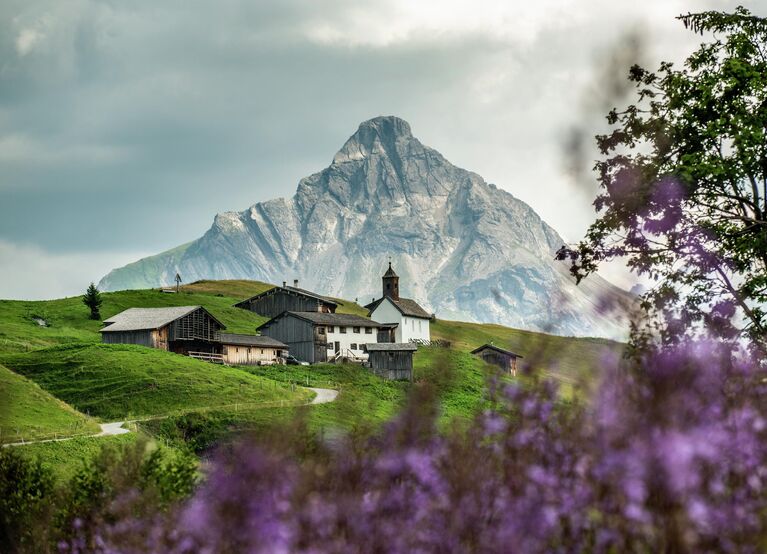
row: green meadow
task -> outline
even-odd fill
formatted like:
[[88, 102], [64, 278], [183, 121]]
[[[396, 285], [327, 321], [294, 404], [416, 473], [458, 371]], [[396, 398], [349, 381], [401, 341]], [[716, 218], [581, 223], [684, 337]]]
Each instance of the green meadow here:
[[[138, 424], [143, 433], [201, 452], [225, 436], [248, 431], [258, 433], [288, 425], [300, 414], [313, 432], [334, 433], [373, 428], [394, 417], [415, 387], [429, 387], [437, 399], [439, 424], [449, 425], [458, 418], [469, 418], [487, 403], [485, 382], [498, 371], [469, 352], [487, 341], [522, 355], [521, 366], [560, 381], [565, 398], [593, 381], [600, 357], [619, 354], [623, 345], [603, 339], [562, 337], [519, 330], [496, 325], [437, 320], [432, 323], [432, 338], [446, 341], [450, 346], [421, 346], [414, 357], [414, 383], [384, 381], [357, 365], [271, 366], [225, 367], [142, 346], [101, 344], [99, 333], [101, 322], [88, 319], [88, 310], [77, 297], [45, 301], [0, 301], [0, 399], [4, 400], [0, 418], [1, 441], [14, 433], [39, 439], [76, 429], [79, 434], [99, 431], [94, 421], [144, 420]], [[102, 320], [130, 307], [203, 306], [226, 325], [230, 332], [253, 333], [266, 318], [232, 306], [237, 302], [266, 290], [272, 285], [254, 281], [236, 280], [228, 281], [202, 281], [182, 286], [177, 294], [152, 289], [103, 293]], [[80, 451], [90, 452], [104, 441], [132, 441], [127, 435], [117, 437], [81, 438], [60, 443], [47, 443], [20, 447], [55, 464], [64, 473]], [[314, 394], [304, 387], [334, 388], [340, 392], [334, 403], [306, 406]], [[354, 302], [338, 299], [340, 312], [366, 315], [365, 309]]]

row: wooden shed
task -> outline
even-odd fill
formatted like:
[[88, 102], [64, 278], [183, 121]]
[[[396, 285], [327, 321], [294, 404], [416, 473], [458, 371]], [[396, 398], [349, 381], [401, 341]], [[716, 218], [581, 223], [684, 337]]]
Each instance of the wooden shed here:
[[287, 286], [284, 282], [282, 287], [276, 287], [235, 304], [235, 307], [249, 310], [263, 316], [273, 318], [286, 311], [305, 312], [335, 313], [338, 304], [334, 300], [297, 287], [297, 281], [293, 281], [295, 286]]
[[480, 346], [470, 353], [477, 355], [487, 362], [502, 368], [506, 372], [516, 375], [517, 367], [517, 359], [521, 359], [522, 356], [494, 345], [490, 343]]
[[283, 363], [288, 351], [288, 346], [277, 340], [267, 336], [221, 333], [221, 338], [223, 362], [229, 365], [269, 365], [277, 363]]
[[299, 360], [311, 363], [345, 360], [363, 361], [365, 344], [391, 338], [393, 326], [376, 322], [358, 315], [314, 312], [284, 312], [261, 325], [258, 329], [262, 335], [271, 337], [288, 345], [291, 354]]
[[413, 353], [417, 350], [417, 346], [413, 343], [372, 343], [365, 345], [365, 349], [368, 354], [368, 360], [366, 365], [377, 375], [385, 379], [394, 380], [408, 380], [412, 381], [413, 375]]
[[130, 308], [104, 321], [105, 327], [100, 330], [102, 342], [114, 344], [136, 344], [166, 350], [185, 355], [206, 354], [220, 355], [220, 332], [226, 327], [201, 306], [184, 306], [180, 307], [152, 308]]

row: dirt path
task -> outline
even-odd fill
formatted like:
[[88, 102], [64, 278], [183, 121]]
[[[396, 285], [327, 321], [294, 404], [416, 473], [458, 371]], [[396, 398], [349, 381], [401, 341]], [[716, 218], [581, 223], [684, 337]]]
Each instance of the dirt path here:
[[339, 393], [337, 390], [331, 389], [317, 388], [307, 387], [312, 391], [316, 393], [316, 395], [309, 403], [309, 405], [314, 405], [327, 403], [335, 401]]
[[[97, 434], [89, 435], [80, 435], [49, 439], [36, 440], [11, 443], [7, 443], [0, 446], [4, 447], [53, 442], [60, 442], [83, 437], [100, 437], [121, 435], [132, 432], [128, 429], [123, 427], [126, 421], [119, 421], [115, 422], [105, 423], [100, 424], [101, 432]], [[339, 394], [337, 390], [331, 389], [307, 387], [310, 390], [316, 393], [316, 396], [305, 405], [316, 405], [334, 402]], [[142, 420], [132, 420], [127, 423], [133, 422]]]

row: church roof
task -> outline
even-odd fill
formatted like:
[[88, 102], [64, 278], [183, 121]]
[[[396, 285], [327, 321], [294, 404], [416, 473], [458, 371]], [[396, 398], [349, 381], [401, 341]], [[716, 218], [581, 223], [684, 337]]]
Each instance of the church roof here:
[[365, 308], [369, 310], [368, 316], [370, 316], [381, 303], [387, 298], [403, 316], [413, 317], [425, 319], [431, 319], [431, 315], [425, 310], [414, 300], [400, 297], [398, 301], [389, 296], [385, 296], [365, 306]]
[[391, 266], [391, 262], [389, 262], [389, 266], [383, 277], [397, 277], [397, 275], [394, 271]]

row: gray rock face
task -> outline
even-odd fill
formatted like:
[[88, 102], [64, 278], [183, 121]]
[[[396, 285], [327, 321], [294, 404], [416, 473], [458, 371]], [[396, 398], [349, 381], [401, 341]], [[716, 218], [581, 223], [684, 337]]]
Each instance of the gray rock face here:
[[301, 180], [292, 199], [281, 198], [255, 204], [243, 212], [218, 213], [211, 228], [200, 240], [112, 271], [99, 284], [104, 291], [172, 284], [177, 270], [187, 283], [199, 279], [256, 279], [275, 283], [298, 278], [302, 287], [324, 294], [367, 302], [380, 295], [381, 280], [389, 255], [400, 278], [402, 295], [417, 299], [423, 306], [443, 317], [576, 335], [623, 336], [621, 324], [597, 312], [601, 296], [623, 293], [597, 276], [577, 288], [563, 265], [552, 258], [564, 240], [527, 205], [507, 192], [485, 182], [479, 175], [452, 165], [438, 152], [415, 139], [407, 122], [395, 117], [378, 117], [362, 123], [334, 157], [330, 167]]

